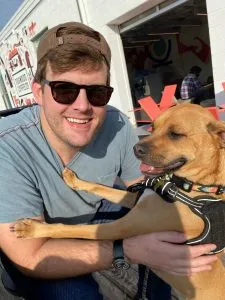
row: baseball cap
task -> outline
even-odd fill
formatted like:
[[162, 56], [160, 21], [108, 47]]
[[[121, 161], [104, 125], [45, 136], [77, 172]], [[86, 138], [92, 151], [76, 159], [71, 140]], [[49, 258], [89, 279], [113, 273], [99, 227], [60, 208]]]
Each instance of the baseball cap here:
[[[39, 43], [37, 51], [37, 60], [38, 62], [51, 50], [62, 45], [69, 44], [85, 44], [90, 46], [99, 51], [105, 59], [108, 66], [110, 66], [111, 56], [111, 52], [108, 44], [104, 37], [98, 32], [94, 30], [90, 27], [84, 24], [76, 22], [68, 22], [66, 23], [60, 24], [52, 28], [45, 33], [42, 37]], [[83, 29], [87, 31], [95, 33], [99, 37], [99, 41], [82, 33], [77, 34], [73, 33], [64, 35], [59, 37], [57, 34], [58, 30], [63, 28], [70, 29]]]

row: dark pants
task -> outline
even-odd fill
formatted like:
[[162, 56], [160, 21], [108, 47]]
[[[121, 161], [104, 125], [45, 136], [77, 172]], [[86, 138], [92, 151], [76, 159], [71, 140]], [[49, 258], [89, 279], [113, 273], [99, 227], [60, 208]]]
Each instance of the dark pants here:
[[60, 280], [45, 280], [35, 279], [26, 276], [20, 273], [8, 259], [3, 255], [2, 260], [4, 266], [16, 286], [16, 292], [26, 300], [84, 300], [91, 299], [96, 300], [100, 300], [104, 299], [98, 290], [98, 286], [91, 274], [83, 276], [73, 278], [69, 278]]
[[[98, 290], [98, 286], [91, 274], [86, 275], [73, 278], [69, 278], [61, 280], [46, 280], [34, 279], [26, 276], [19, 272], [14, 265], [10, 262], [8, 258], [2, 255], [2, 261], [5, 268], [16, 285], [18, 293], [27, 300], [81, 300], [85, 299], [98, 300], [104, 299]], [[170, 287], [144, 266], [139, 266], [139, 282], [138, 286], [137, 299], [162, 300], [170, 300], [171, 298]], [[119, 205], [113, 204], [103, 199], [101, 206], [95, 216], [93, 223], [105, 221], [121, 217], [126, 214], [129, 210], [120, 207]]]

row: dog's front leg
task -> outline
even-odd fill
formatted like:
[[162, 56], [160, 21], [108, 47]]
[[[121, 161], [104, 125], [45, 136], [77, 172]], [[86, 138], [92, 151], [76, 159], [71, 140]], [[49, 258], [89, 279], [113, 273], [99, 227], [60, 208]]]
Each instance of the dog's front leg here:
[[121, 223], [117, 221], [110, 223], [103, 224], [85, 225], [67, 225], [59, 223], [55, 224], [50, 224], [31, 219], [24, 219], [16, 222], [10, 229], [10, 231], [15, 233], [18, 238], [40, 238], [44, 237], [53, 238], [75, 238], [84, 239], [101, 240], [105, 239], [110, 240], [120, 239], [124, 237], [124, 231], [128, 233], [125, 234], [129, 236], [129, 224], [124, 223], [120, 224]]
[[70, 170], [66, 168], [65, 168], [63, 172], [63, 178], [67, 185], [72, 189], [76, 190], [80, 190], [88, 192], [104, 198], [110, 201], [111, 202], [119, 204], [122, 206], [126, 207], [131, 208], [134, 206], [136, 200], [137, 194], [138, 193], [133, 193], [126, 191], [115, 189], [102, 185], [82, 180], [78, 179], [75, 173]]
[[[42, 223], [42, 222], [29, 219], [21, 220], [14, 225], [12, 229], [18, 237], [29, 237], [72, 238], [94, 239], [101, 240], [112, 240], [121, 239], [137, 235], [155, 232], [176, 230], [177, 231], [183, 231], [183, 222], [180, 220], [185, 220], [185, 227], [187, 231], [187, 237], [190, 238], [197, 236], [202, 231], [197, 232], [193, 231], [193, 228], [204, 228], [204, 223], [201, 218], [193, 214], [190, 215], [189, 208], [181, 203], [170, 204], [160, 198], [156, 195], [149, 197], [144, 197], [123, 217], [110, 223], [87, 225], [75, 225], [53, 224]], [[199, 226], [195, 225], [199, 222]], [[192, 233], [189, 236], [188, 232]]]

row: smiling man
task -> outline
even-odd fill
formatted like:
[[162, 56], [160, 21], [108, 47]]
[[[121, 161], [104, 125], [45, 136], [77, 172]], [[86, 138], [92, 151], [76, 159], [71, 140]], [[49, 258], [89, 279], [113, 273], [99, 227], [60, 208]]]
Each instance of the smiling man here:
[[[59, 25], [49, 30], [41, 39], [37, 53], [37, 69], [33, 84], [33, 92], [38, 105], [25, 109], [19, 113], [0, 121], [0, 157], [1, 161], [0, 176], [0, 246], [2, 250], [2, 260], [7, 271], [19, 288], [22, 296], [27, 300], [103, 299], [98, 290], [98, 286], [90, 273], [110, 268], [113, 260], [113, 252], [123, 254], [122, 242], [66, 239], [49, 239], [45, 238], [24, 240], [16, 238], [9, 228], [17, 219], [29, 217], [48, 222], [61, 222], [66, 224], [87, 223], [93, 220], [97, 211], [102, 208], [103, 203], [102, 199], [84, 192], [71, 190], [62, 179], [62, 173], [65, 167], [71, 169], [82, 179], [112, 186], [117, 176], [128, 186], [140, 180], [142, 176], [139, 170], [139, 163], [135, 157], [132, 148], [138, 140], [126, 116], [116, 109], [108, 105], [113, 89], [110, 85], [110, 65], [111, 55], [109, 47], [103, 36], [89, 27], [79, 23], [73, 22]], [[200, 256], [211, 250], [214, 245], [188, 246], [174, 244], [185, 242], [185, 235], [175, 232], [164, 232], [129, 238], [123, 241], [124, 253], [129, 262], [147, 265], [173, 273], [183, 275], [210, 269], [210, 263], [214, 260], [214, 256], [204, 257]], [[165, 289], [167, 294], [160, 298], [156, 295], [156, 299], [170, 299], [169, 289]]]
[[[90, 69], [84, 70], [75, 69], [61, 74], [54, 74], [49, 64], [47, 65], [46, 74], [46, 78], [43, 82], [43, 86], [36, 82], [33, 85], [33, 92], [38, 103], [42, 107], [41, 112], [41, 124], [48, 140], [61, 158], [64, 164], [67, 164], [80, 149], [90, 143], [105, 120], [106, 112], [106, 107], [105, 105], [108, 101], [113, 90], [111, 87], [106, 85], [107, 73], [107, 69], [105, 65], [95, 71], [90, 64]], [[65, 103], [69, 98], [71, 103]], [[94, 105], [90, 104], [93, 100]], [[98, 102], [98, 96], [100, 100]]]

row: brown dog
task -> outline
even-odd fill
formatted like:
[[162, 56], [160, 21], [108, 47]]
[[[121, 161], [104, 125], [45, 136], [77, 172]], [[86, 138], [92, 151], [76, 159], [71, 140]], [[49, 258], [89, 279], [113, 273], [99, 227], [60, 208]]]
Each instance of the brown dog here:
[[[188, 179], [198, 187], [202, 185], [216, 188], [225, 184], [225, 124], [214, 119], [210, 112], [200, 106], [191, 104], [181, 104], [167, 110], [154, 122], [154, 129], [151, 135], [141, 140], [135, 147], [135, 153], [142, 161], [141, 169], [146, 175], [153, 174], [159, 174], [171, 171], [177, 176]], [[36, 237], [66, 238], [107, 239], [114, 240], [147, 233], [172, 230], [185, 232], [188, 239], [196, 238], [204, 231], [204, 221], [186, 205], [179, 201], [171, 203], [153, 197], [149, 198], [144, 194], [138, 202], [126, 216], [112, 223], [91, 225], [77, 225], [49, 224], [28, 220], [18, 221], [14, 228], [18, 237]], [[185, 299], [208, 300], [214, 299], [219, 300], [224, 299], [225, 291], [225, 270], [219, 258], [213, 265], [213, 271], [197, 273], [191, 277], [177, 276], [155, 270], [157, 274], [182, 294]], [[81, 189], [101, 196], [115, 203], [120, 203], [124, 206], [130, 207], [134, 205], [136, 194], [117, 190], [78, 179], [71, 170], [65, 169], [63, 173], [64, 181], [73, 189]], [[184, 192], [182, 193], [192, 197], [205, 193], [196, 191]], [[224, 194], [218, 195], [210, 193], [210, 196], [221, 199], [225, 198]]]

